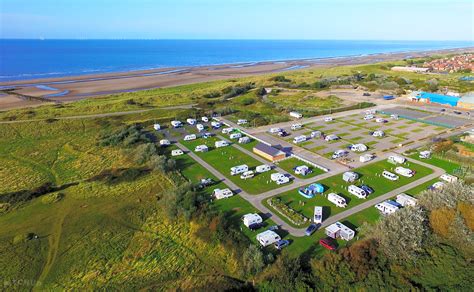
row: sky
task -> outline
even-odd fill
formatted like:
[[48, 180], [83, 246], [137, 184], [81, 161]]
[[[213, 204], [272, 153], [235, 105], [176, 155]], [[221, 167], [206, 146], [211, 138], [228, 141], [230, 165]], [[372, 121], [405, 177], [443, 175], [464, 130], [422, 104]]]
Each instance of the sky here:
[[119, 39], [334, 39], [359, 40], [474, 40], [474, 0], [0, 0], [0, 38]]

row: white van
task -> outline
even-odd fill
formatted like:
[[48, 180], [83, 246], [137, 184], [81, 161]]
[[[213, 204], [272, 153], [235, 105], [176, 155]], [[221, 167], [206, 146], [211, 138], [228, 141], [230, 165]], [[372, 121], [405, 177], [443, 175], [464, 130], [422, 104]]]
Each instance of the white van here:
[[186, 120], [189, 125], [195, 125], [197, 121], [195, 120], [197, 119], [189, 118]]
[[336, 205], [338, 207], [344, 208], [347, 207], [347, 203], [345, 199], [341, 196], [335, 193], [332, 193], [328, 194], [328, 200], [332, 203]]
[[238, 139], [242, 137], [242, 134], [240, 133], [233, 133], [229, 135], [230, 139]]
[[260, 165], [256, 167], [256, 172], [259, 173], [263, 173], [271, 170], [271, 167], [268, 165], [267, 165], [263, 164], [265, 165]]
[[231, 172], [230, 174], [234, 176], [235, 175], [243, 173], [248, 171], [249, 170], [248, 166], [244, 164], [245, 165], [241, 165], [237, 166], [231, 168]]
[[390, 180], [395, 181], [399, 179], [400, 178], [396, 175], [388, 171], [385, 170], [382, 172], [382, 176]]
[[320, 138], [322, 136], [322, 132], [320, 131], [313, 131], [312, 133], [311, 131], [310, 137], [313, 138]]
[[300, 143], [305, 142], [307, 139], [308, 138], [304, 135], [300, 135], [302, 136], [298, 136], [293, 139], [293, 143], [297, 144]]
[[401, 164], [405, 163], [406, 159], [404, 157], [396, 155], [391, 155], [390, 157], [389, 155], [388, 162], [389, 162], [393, 164]]
[[203, 131], [204, 130], [204, 126], [201, 124], [197, 124], [196, 127], [199, 132]]
[[367, 197], [367, 193], [362, 189], [354, 185], [350, 185], [348, 188], [349, 193], [350, 193], [357, 197], [361, 199], [366, 199]]
[[182, 126], [182, 122], [177, 120], [173, 120], [175, 121], [171, 121], [171, 124], [173, 128], [178, 128]]
[[274, 134], [276, 134], [282, 131], [282, 129], [280, 128], [270, 128], [269, 133]]
[[401, 167], [396, 167], [395, 170], [396, 173], [403, 176], [408, 177], [414, 177], [412, 176], [416, 173], [414, 171], [407, 168]]
[[216, 141], [215, 144], [215, 148], [219, 148], [229, 146], [229, 143], [226, 141], [222, 140], [220, 141]]
[[202, 122], [206, 122], [205, 123], [209, 122], [209, 119], [205, 116], [204, 116], [201, 118]]
[[457, 182], [458, 180], [459, 179], [455, 176], [448, 174], [444, 174], [440, 176], [440, 179], [449, 183]]
[[187, 135], [184, 137], [184, 141], [189, 141], [194, 140], [196, 139], [196, 135], [194, 134], [189, 134], [191, 135]]
[[208, 151], [208, 147], [205, 145], [199, 145], [195, 147], [195, 152], [206, 152]]
[[323, 220], [323, 208], [320, 206], [315, 206], [314, 209], [314, 215], [313, 219], [314, 223], [319, 224], [321, 224]]
[[291, 125], [291, 130], [298, 130], [302, 128], [302, 125], [298, 123], [299, 124], [295, 124]]
[[161, 128], [160, 124], [157, 123], [156, 122], [153, 126], [156, 131], [159, 131]]
[[243, 173], [242, 173], [240, 177], [240, 178], [245, 180], [251, 178], [255, 177], [254, 176], [254, 172], [252, 171], [247, 171]]
[[234, 128], [230, 127], [228, 128], [226, 128], [222, 129], [222, 134], [228, 134], [233, 131], [234, 131]]
[[183, 151], [179, 149], [174, 149], [176, 150], [172, 150], [171, 155], [174, 156], [179, 156], [184, 154], [184, 153]]

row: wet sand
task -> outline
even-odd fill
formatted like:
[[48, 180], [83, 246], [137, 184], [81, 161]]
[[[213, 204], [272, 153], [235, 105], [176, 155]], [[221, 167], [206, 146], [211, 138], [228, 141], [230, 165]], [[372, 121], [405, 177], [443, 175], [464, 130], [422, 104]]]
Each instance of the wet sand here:
[[[93, 75], [88, 75], [46, 79], [28, 80], [9, 82], [1, 82], [0, 86], [10, 86], [15, 88], [15, 92], [24, 95], [34, 97], [41, 97], [56, 102], [70, 102], [90, 97], [123, 92], [129, 92], [153, 88], [167, 87], [218, 80], [265, 74], [315, 67], [327, 67], [349, 65], [367, 64], [393, 60], [398, 60], [411, 57], [420, 57], [443, 53], [459, 53], [469, 51], [474, 52], [474, 48], [454, 49], [418, 52], [409, 52], [333, 58], [297, 60], [235, 64], [197, 67], [162, 68], [162, 69]], [[0, 109], [35, 106], [39, 101], [29, 101], [18, 98], [15, 100], [10, 98], [0, 98]]]

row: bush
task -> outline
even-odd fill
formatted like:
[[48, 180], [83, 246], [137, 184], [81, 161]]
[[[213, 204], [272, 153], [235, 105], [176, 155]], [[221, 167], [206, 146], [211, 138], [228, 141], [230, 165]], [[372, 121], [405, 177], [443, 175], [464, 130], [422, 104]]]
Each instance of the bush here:
[[212, 98], [216, 98], [222, 95], [217, 91], [214, 91], [203, 95], [204, 98], [208, 98], [208, 99]]
[[291, 80], [286, 78], [285, 76], [281, 75], [273, 77], [269, 80], [271, 81], [280, 82], [291, 82]]
[[249, 83], [244, 85], [238, 86], [227, 87], [227, 88], [223, 90], [223, 94], [224, 94], [223, 98], [226, 99], [232, 98], [237, 96], [242, 95], [246, 93], [250, 90], [256, 87], [254, 83]]
[[64, 195], [63, 193], [53, 193], [46, 195], [41, 198], [42, 203], [45, 204], [50, 204], [58, 202], [63, 199]]
[[245, 106], [247, 106], [255, 103], [257, 101], [253, 98], [249, 97], [245, 98], [244, 97], [241, 101], [240, 99], [240, 103]]
[[0, 203], [0, 214], [5, 213], [9, 211], [11, 207], [11, 204], [9, 203]]
[[23, 243], [33, 239], [37, 238], [37, 235], [33, 233], [26, 233], [22, 234], [18, 234], [14, 236], [13, 240], [13, 244]]

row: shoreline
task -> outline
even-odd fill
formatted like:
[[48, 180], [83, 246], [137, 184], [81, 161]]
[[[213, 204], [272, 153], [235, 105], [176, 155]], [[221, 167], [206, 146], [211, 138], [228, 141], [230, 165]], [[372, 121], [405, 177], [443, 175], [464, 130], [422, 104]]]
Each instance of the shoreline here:
[[[474, 52], [474, 47], [463, 47], [465, 48], [436, 49], [430, 50], [367, 54], [351, 56], [342, 56], [289, 60], [281, 60], [212, 65], [200, 66], [172, 67], [122, 72], [80, 75], [51, 78], [46, 78], [5, 82], [0, 82], [0, 89], [13, 88], [15, 94], [50, 100], [52, 102], [70, 102], [87, 98], [106, 95], [191, 84], [219, 80], [269, 74], [314, 68], [368, 64], [410, 58], [424, 57], [436, 54], [443, 54], [469, 52]], [[5, 98], [0, 97], [0, 109], [6, 109], [32, 106], [31, 101], [16, 97], [16, 101], [12, 94]]]

